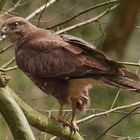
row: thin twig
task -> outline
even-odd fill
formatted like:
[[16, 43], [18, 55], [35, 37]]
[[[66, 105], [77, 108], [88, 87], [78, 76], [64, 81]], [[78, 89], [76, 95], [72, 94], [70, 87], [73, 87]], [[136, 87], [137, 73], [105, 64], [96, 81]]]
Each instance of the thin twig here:
[[121, 138], [122, 140], [126, 139], [124, 140], [130, 140], [134, 139], [132, 140], [140, 139], [140, 137], [131, 137], [133, 136], [129, 137], [131, 136], [123, 137], [125, 136], [120, 136], [108, 133], [104, 134], [106, 135], [114, 138]]
[[15, 66], [11, 66], [13, 67], [9, 67], [5, 69], [1, 68], [0, 69], [1, 72], [6, 72], [10, 71], [15, 70], [19, 67]]
[[35, 16], [36, 16], [46, 8], [48, 7], [52, 4], [58, 0], [50, 0], [48, 3], [42, 6], [33, 12], [28, 16], [27, 15], [26, 19], [29, 20]]
[[18, 7], [21, 6], [21, 0], [18, 0], [16, 4], [11, 8], [2, 14], [0, 15], [0, 19], [1, 18], [6, 15], [10, 15], [8, 14], [13, 11]]
[[118, 62], [121, 64], [125, 65], [129, 65], [133, 66], [140, 67], [140, 64], [139, 63], [127, 62]]
[[0, 54], [8, 50], [14, 46], [12, 45], [10, 45], [5, 47], [1, 49], [0, 50]]
[[117, 7], [117, 5], [116, 5], [112, 7], [107, 9], [103, 12], [97, 16], [88, 20], [87, 20], [83, 22], [81, 22], [77, 24], [71, 26], [58, 31], [55, 33], [59, 34], [69, 31], [82, 26], [89, 24], [98, 20], [102, 17], [109, 13], [109, 12]]
[[[48, 110], [35, 107], [32, 107], [35, 109], [42, 112], [46, 113], [55, 112], [59, 112], [59, 110], [57, 109], [52, 109]], [[92, 111], [92, 113], [94, 109], [94, 113], [96, 111], [107, 111], [109, 110], [101, 109], [96, 109], [88, 108], [90, 109], [86, 109], [86, 111]], [[117, 110], [110, 113], [115, 113], [126, 114], [129, 112], [125, 111], [121, 111]], [[62, 111], [66, 112], [70, 112], [73, 110], [69, 109], [66, 109]], [[140, 114], [140, 112], [136, 112], [132, 114], [130, 115], [133, 115]], [[33, 98], [33, 102], [35, 100], [39, 100], [43, 98], [35, 98], [34, 100]], [[28, 99], [30, 100], [26, 100], [28, 101], [32, 101], [32, 99]], [[43, 97], [46, 98], [48, 97]], [[22, 99], [25, 100], [27, 99]], [[97, 114], [97, 113], [96, 112], [96, 114]], [[106, 115], [106, 114], [105, 113], [105, 115]], [[101, 114], [101, 116], [102, 116], [102, 115]]]
[[119, 95], [122, 90], [123, 89], [119, 89], [117, 93], [113, 102], [110, 108], [111, 110], [113, 108], [117, 100]]
[[99, 20], [95, 21], [98, 23], [99, 27], [101, 33], [104, 34], [104, 32], [102, 28], [102, 26]]
[[[44, 10], [45, 12], [46, 6], [40, 13], [38, 20], [38, 22], [37, 26], [39, 27], [40, 22], [41, 18], [42, 18], [45, 24], [46, 24], [45, 20], [43, 16]], [[36, 1], [38, 5], [39, 8], [40, 6], [40, 2], [39, 4], [38, 0], [36, 0]], [[46, 0], [45, 6], [48, 2], [48, 0]]]
[[132, 113], [135, 111], [140, 108], [140, 106], [139, 106], [135, 108], [127, 114], [120, 119], [112, 125], [100, 135], [94, 140], [97, 140], [103, 136], [110, 130], [115, 126], [118, 124]]
[[[139, 71], [139, 67], [137, 67], [136, 69], [136, 73], [137, 75]], [[140, 65], [140, 60], [139, 58], [138, 64]]]
[[43, 140], [46, 140], [47, 138], [47, 134], [43, 132], [44, 134]]
[[58, 137], [55, 136], [49, 139], [50, 140], [54, 140]]
[[139, 26], [135, 26], [135, 30], [136, 29], [140, 30], [140, 27]]
[[3, 69], [7, 67], [15, 61], [15, 57], [12, 58], [2, 66], [1, 65], [1, 69], [2, 67]]
[[84, 14], [85, 14], [90, 11], [101, 7], [106, 5], [116, 3], [120, 1], [116, 0], [113, 0], [111, 1], [110, 1], [98, 4], [90, 7], [84, 10], [69, 18], [64, 21], [61, 22], [55, 25], [49, 27], [46, 29], [51, 29], [56, 27], [59, 26], [60, 26], [67, 23], [80, 16]]
[[117, 107], [110, 110], [109, 110], [102, 112], [90, 115], [82, 119], [77, 121], [77, 123], [81, 123], [85, 121], [87, 121], [99, 116], [107, 115], [107, 114], [115, 111], [129, 108], [134, 107], [138, 105], [140, 105], [140, 101], [130, 104], [122, 106]]

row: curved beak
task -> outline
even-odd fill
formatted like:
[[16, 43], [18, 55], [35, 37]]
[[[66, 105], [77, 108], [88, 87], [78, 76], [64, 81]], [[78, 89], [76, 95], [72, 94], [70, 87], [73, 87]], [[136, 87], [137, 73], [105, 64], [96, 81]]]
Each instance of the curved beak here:
[[0, 33], [0, 40], [5, 40], [3, 39], [7, 38], [8, 28], [7, 26], [3, 26]]

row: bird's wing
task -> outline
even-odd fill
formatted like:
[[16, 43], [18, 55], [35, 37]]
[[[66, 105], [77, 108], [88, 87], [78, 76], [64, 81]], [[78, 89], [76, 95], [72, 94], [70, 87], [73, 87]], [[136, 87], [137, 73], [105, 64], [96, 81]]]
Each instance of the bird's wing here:
[[98, 59], [105, 61], [108, 59], [106, 55], [102, 52], [101, 51], [97, 51], [95, 46], [77, 37], [73, 37], [75, 36], [61, 34], [60, 37], [66, 42], [72, 45], [81, 49], [81, 51], [87, 55], [91, 56], [92, 57], [96, 57]]
[[18, 46], [16, 47], [20, 49], [18, 50], [17, 48], [16, 55], [16, 62], [19, 68], [24, 71], [27, 75], [32, 76], [37, 76], [49, 78], [56, 77], [60, 76], [61, 77], [67, 78], [69, 73], [71, 73], [77, 69], [77, 68], [82, 66], [83, 65], [84, 65], [85, 58], [84, 57], [82, 58], [75, 57], [73, 51], [79, 51], [78, 48], [73, 48], [72, 47], [71, 52], [65, 49], [65, 48], [69, 44], [62, 41], [54, 40], [39, 39], [41, 40], [33, 40], [35, 41], [28, 42], [22, 46]]
[[[132, 88], [136, 89], [140, 89], [140, 77], [137, 75], [131, 72], [127, 71], [123, 65], [114, 61], [110, 60], [105, 54], [99, 51], [94, 48], [88, 43], [78, 38], [72, 37], [74, 36], [66, 35], [61, 35], [64, 40], [69, 43], [75, 46], [77, 46], [83, 50], [83, 52], [81, 53], [88, 55], [86, 56], [90, 56], [90, 59], [88, 64], [92, 67], [92, 62], [96, 62], [97, 65], [102, 62], [104, 64], [105, 68], [109, 68], [108, 70], [104, 69], [101, 70], [103, 71], [97, 70], [99, 73], [99, 75], [95, 75], [98, 74], [98, 73], [92, 70], [91, 72], [87, 73], [80, 78], [85, 78], [90, 77], [91, 79], [91, 77], [95, 78], [96, 77], [100, 79], [104, 82], [110, 85], [112, 85], [118, 87]], [[88, 62], [87, 60], [86, 63]], [[98, 61], [95, 61], [96, 60]]]
[[[88, 44], [81, 40], [81, 41], [77, 40], [77, 45], [72, 44], [68, 42], [67, 42], [60, 38], [56, 40], [52, 39], [46, 40], [48, 39], [43, 39], [33, 40], [25, 44], [22, 44], [25, 46], [21, 46], [18, 48], [22, 48], [17, 52], [16, 57], [17, 65], [26, 73], [30, 75], [34, 75], [44, 77], [50, 78], [55, 77], [59, 77], [57, 76], [64, 78], [73, 77], [81, 77], [86, 74], [92, 72], [96, 73], [94, 74], [109, 70], [110, 69], [106, 63], [99, 59], [95, 57], [89, 57], [91, 56], [87, 54], [86, 55], [86, 50], [90, 51], [88, 49]], [[82, 46], [83, 44], [83, 47], [79, 47], [81, 43]]]
[[[116, 69], [120, 74], [121, 72], [121, 68], [123, 68], [125, 67], [121, 64], [110, 59], [102, 52], [98, 50], [97, 50], [95, 46], [77, 37], [76, 37], [69, 35], [63, 35], [63, 34], [59, 36], [66, 42], [70, 44], [71, 44], [71, 46], [77, 47], [82, 50], [81, 51], [80, 53], [86, 55], [90, 60], [88, 61], [91, 65], [92, 68], [92, 62], [96, 62], [96, 64], [101, 63], [106, 67], [102, 67], [102, 70], [107, 70], [109, 68], [114, 68], [110, 70], [113, 72], [114, 70], [114, 73]], [[119, 71], [120, 69], [120, 72]]]

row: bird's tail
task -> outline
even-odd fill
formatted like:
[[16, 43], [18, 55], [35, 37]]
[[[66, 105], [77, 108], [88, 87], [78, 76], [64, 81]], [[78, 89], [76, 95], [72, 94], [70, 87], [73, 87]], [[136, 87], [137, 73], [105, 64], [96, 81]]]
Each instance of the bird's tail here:
[[103, 82], [108, 84], [114, 86], [118, 87], [123, 88], [131, 89], [137, 92], [140, 92], [140, 77], [137, 75], [131, 72], [129, 72], [125, 69], [121, 69], [121, 72], [124, 74], [120, 75], [111, 75], [113, 76], [107, 75], [103, 75], [101, 78], [101, 79]]

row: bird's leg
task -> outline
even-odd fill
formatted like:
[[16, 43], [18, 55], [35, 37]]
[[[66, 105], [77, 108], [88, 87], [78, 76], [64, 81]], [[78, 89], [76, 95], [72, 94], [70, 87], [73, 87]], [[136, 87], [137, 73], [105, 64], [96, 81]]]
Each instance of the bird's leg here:
[[63, 121], [64, 120], [63, 113], [63, 103], [60, 103], [59, 114], [58, 112], [57, 120], [59, 121]]
[[57, 118], [57, 121], [61, 122], [61, 124], [62, 122], [64, 126], [70, 126], [70, 123], [64, 119], [63, 113], [63, 109], [64, 105], [63, 103], [59, 102], [60, 106], [59, 111]]
[[74, 131], [79, 130], [79, 129], [76, 123], [76, 115], [77, 111], [76, 104], [77, 104], [76, 100], [73, 99], [72, 102], [72, 115], [71, 122], [71, 126]]
[[59, 110], [57, 117], [55, 117], [51, 116], [51, 118], [61, 122], [62, 121], [64, 120], [63, 113], [63, 103], [59, 102], [60, 105]]

